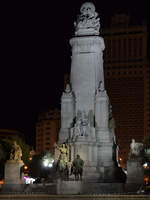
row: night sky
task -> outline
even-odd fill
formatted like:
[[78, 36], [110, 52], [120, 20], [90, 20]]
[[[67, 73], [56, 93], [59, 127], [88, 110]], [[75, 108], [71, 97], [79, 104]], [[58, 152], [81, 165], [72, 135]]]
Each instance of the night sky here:
[[[60, 99], [63, 88], [63, 79], [64, 73], [70, 71], [70, 62], [71, 50], [69, 44], [69, 40], [74, 34], [73, 24], [79, 11], [81, 4], [86, 1], [70, 0], [59, 0], [54, 1], [33, 1], [17, 3], [15, 2], [0, 4], [1, 10], [1, 45], [0, 86], [0, 128], [7, 128], [20, 130], [26, 135], [27, 141], [30, 145], [34, 145], [35, 127], [35, 121], [36, 123], [38, 113], [52, 107], [60, 107]], [[104, 27], [111, 15], [117, 12], [126, 12], [132, 16], [138, 24], [143, 19], [150, 20], [150, 14], [148, 1], [139, 1], [131, 0], [121, 1], [96, 0], [98, 1], [93, 1], [99, 14], [101, 22], [101, 27]]]

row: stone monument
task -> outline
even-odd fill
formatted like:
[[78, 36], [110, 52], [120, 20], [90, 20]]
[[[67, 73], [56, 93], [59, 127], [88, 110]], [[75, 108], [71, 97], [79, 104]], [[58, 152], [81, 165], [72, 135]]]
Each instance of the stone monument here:
[[24, 164], [22, 160], [21, 161], [22, 154], [22, 150], [20, 146], [14, 140], [12, 147], [10, 155], [10, 159], [6, 161], [5, 167], [4, 180], [3, 191], [7, 191], [11, 192], [12, 191], [19, 191], [23, 190], [25, 182], [24, 183], [23, 168]]
[[136, 142], [135, 139], [132, 139], [132, 141], [130, 145], [130, 149], [129, 158], [127, 164], [127, 176], [126, 191], [138, 191], [140, 188], [144, 183], [144, 170], [142, 164], [142, 159], [141, 152], [143, 149], [143, 143]]
[[103, 38], [99, 36], [100, 22], [94, 4], [90, 2], [85, 2], [80, 9], [80, 14], [74, 24], [75, 28], [75, 36], [69, 41], [72, 48], [70, 84], [67, 85], [61, 99], [61, 128], [59, 134], [58, 144], [67, 143], [70, 148], [69, 151], [68, 162], [72, 162], [78, 154], [84, 161], [83, 180], [88, 182], [92, 181], [101, 183], [120, 182], [120, 176], [117, 177], [116, 174], [120, 174], [121, 169], [117, 165], [117, 146], [115, 140], [114, 121], [108, 95], [104, 85], [103, 55], [103, 51], [105, 47]]

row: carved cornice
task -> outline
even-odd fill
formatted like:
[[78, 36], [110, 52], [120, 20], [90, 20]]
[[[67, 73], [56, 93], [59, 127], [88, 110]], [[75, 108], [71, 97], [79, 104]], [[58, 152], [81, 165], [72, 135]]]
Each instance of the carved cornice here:
[[72, 53], [95, 53], [99, 52], [98, 53], [102, 52], [105, 48], [104, 39], [102, 37], [96, 36], [91, 36], [87, 37], [75, 37], [70, 40], [70, 44], [72, 47]]

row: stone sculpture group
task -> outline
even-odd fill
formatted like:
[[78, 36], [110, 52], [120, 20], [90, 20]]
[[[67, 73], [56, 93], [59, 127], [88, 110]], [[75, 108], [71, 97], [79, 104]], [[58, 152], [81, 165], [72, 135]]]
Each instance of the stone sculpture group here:
[[19, 161], [21, 161], [22, 154], [22, 150], [20, 146], [15, 142], [17, 141], [14, 141], [12, 147], [10, 155], [10, 160]]
[[77, 156], [73, 161], [71, 164], [69, 161], [69, 156], [68, 158], [69, 150], [68, 145], [65, 143], [64, 143], [60, 145], [55, 144], [55, 148], [59, 150], [59, 153], [58, 160], [56, 160], [54, 166], [56, 170], [57, 173], [58, 171], [59, 177], [57, 177], [66, 180], [68, 180], [71, 175], [73, 174], [75, 176], [75, 180], [82, 180], [83, 168], [84, 162], [80, 157], [80, 155], [77, 155]]

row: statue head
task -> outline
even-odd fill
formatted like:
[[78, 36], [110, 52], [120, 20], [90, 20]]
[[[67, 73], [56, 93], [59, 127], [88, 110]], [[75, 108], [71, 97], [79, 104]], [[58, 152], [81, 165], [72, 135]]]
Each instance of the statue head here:
[[80, 9], [81, 14], [91, 16], [95, 13], [95, 7], [93, 3], [91, 2], [86, 2], [84, 3], [83, 3]]
[[71, 89], [70, 84], [67, 84], [65, 90], [66, 93], [70, 93], [71, 91]]

